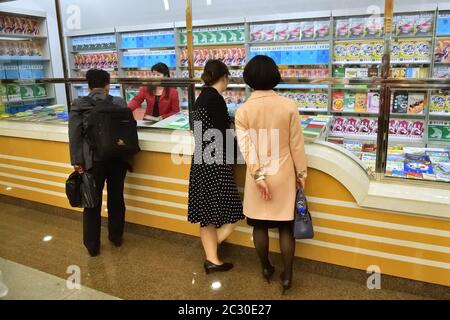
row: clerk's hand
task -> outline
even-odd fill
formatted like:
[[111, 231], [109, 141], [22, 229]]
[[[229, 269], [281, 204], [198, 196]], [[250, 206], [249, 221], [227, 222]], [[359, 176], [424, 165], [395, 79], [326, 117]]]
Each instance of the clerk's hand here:
[[257, 187], [263, 200], [267, 201], [271, 199], [272, 197], [269, 187], [266, 181], [264, 180], [256, 181]]
[[85, 171], [85, 169], [83, 165], [74, 165], [73, 167], [75, 171], [79, 173], [79, 174], [83, 174]]

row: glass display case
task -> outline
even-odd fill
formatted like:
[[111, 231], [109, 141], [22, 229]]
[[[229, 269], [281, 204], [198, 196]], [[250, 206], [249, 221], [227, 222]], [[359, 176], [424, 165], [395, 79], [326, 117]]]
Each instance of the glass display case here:
[[[324, 143], [339, 150], [361, 164], [372, 178], [385, 167], [387, 176], [394, 177], [446, 181], [450, 137], [450, 87], [428, 86], [429, 79], [446, 79], [450, 77], [450, 7], [438, 6], [416, 9], [411, 5], [408, 9], [394, 14], [392, 41], [390, 49], [390, 77], [388, 82], [381, 79], [381, 63], [385, 42], [384, 15], [369, 15], [364, 12], [337, 11], [307, 12], [287, 15], [286, 20], [274, 15], [240, 18], [193, 21], [193, 50], [195, 97], [199, 94], [202, 85], [199, 78], [208, 59], [219, 59], [230, 67], [231, 83], [224, 95], [231, 117], [252, 93], [242, 80], [244, 64], [255, 55], [265, 55], [275, 59], [284, 80], [276, 89], [278, 93], [296, 101], [307, 141]], [[105, 30], [66, 34], [66, 46], [71, 78], [83, 78], [89, 68], [99, 68], [109, 71], [113, 79], [110, 94], [122, 97], [129, 103], [136, 97], [144, 82], [152, 77], [151, 66], [158, 62], [168, 64], [173, 82], [189, 79], [186, 22], [175, 22], [131, 27], [118, 26]], [[67, 110], [65, 106], [55, 104], [52, 84], [32, 80], [52, 77], [46, 40], [45, 19], [37, 19], [40, 30], [35, 34], [18, 36], [27, 39], [28, 48], [43, 48], [23, 50], [15, 45], [12, 51], [1, 44], [0, 57], [19, 49], [33, 55], [24, 57], [29, 69], [15, 56], [6, 61], [0, 58], [0, 78], [21, 80], [1, 84], [1, 113], [3, 119], [24, 121], [67, 121]], [[177, 129], [188, 129], [190, 104], [187, 85], [180, 85], [177, 90], [179, 99], [179, 112], [154, 124], [144, 121], [147, 107], [144, 101], [135, 112], [135, 116], [142, 127]], [[411, 155], [420, 154], [423, 161], [438, 168], [422, 172], [410, 170]], [[80, 79], [72, 83], [72, 99], [88, 94], [87, 85]], [[385, 159], [377, 159], [380, 149], [380, 130], [385, 130], [388, 135]], [[382, 88], [390, 85], [389, 108], [383, 109], [381, 103]], [[389, 110], [389, 124], [381, 127], [379, 121], [386, 116], [382, 111]], [[0, 36], [0, 44], [12, 42]], [[389, 81], [398, 81], [395, 88]], [[408, 88], [407, 83], [417, 83]]]

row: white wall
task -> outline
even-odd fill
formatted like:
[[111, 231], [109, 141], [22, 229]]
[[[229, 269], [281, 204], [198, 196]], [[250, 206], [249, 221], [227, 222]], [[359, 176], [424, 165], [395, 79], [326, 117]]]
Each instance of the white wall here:
[[[61, 51], [60, 47], [56, 14], [55, 4], [54, 0], [41, 0], [37, 1], [33, 0], [15, 0], [17, 1], [8, 2], [4, 4], [0, 4], [0, 11], [8, 12], [12, 9], [16, 9], [20, 11], [20, 9], [45, 12], [47, 16], [48, 34], [48, 38], [50, 49], [52, 69], [53, 69], [53, 77], [60, 78], [64, 77], [63, 71]], [[66, 104], [66, 98], [64, 85], [56, 85], [55, 91], [57, 103]]]
[[[65, 11], [71, 6], [78, 6], [81, 14], [80, 31], [102, 28], [110, 28], [118, 26], [140, 25], [158, 23], [181, 21], [185, 20], [185, 0], [168, 0], [170, 10], [166, 11], [164, 7], [164, 0], [102, 0], [98, 1], [88, 0], [60, 0], [66, 21], [68, 16]], [[319, 11], [358, 8], [364, 12], [368, 8], [375, 5], [380, 7], [382, 12], [384, 11], [384, 0], [211, 0], [211, 6], [206, 5], [206, 0], [193, 0], [193, 20], [214, 19], [236, 17], [245, 17], [257, 15], [278, 14], [297, 12]], [[435, 4], [440, 1], [432, 0], [395, 0], [396, 6], [413, 6], [423, 4]]]

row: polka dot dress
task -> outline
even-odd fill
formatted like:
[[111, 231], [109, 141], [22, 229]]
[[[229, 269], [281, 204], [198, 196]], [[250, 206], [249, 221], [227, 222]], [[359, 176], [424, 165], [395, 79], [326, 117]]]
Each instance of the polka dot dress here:
[[[196, 145], [192, 161], [190, 176], [188, 211], [188, 221], [192, 223], [200, 223], [201, 227], [212, 225], [218, 228], [225, 224], [232, 224], [244, 219], [242, 203], [233, 175], [233, 169], [231, 164], [226, 164], [226, 152], [216, 139], [211, 139], [211, 141], [205, 141]], [[193, 121], [202, 124], [202, 130], [195, 131], [196, 141], [208, 140], [204, 134], [209, 129], [218, 129], [225, 133], [224, 127], [229, 126], [230, 121], [224, 100], [215, 89], [209, 88], [205, 88], [197, 101], [198, 106], [192, 114]], [[223, 159], [222, 163], [215, 163], [214, 159]], [[225, 143], [225, 136], [222, 143]], [[197, 163], [200, 158], [201, 163]]]

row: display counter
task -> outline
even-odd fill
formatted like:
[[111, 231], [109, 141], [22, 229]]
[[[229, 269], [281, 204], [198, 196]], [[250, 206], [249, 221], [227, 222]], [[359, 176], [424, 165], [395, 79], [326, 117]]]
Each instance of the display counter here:
[[[323, 141], [307, 143], [306, 148], [309, 170], [307, 190], [316, 233], [314, 239], [299, 241], [296, 256], [364, 270], [373, 265], [379, 266], [382, 273], [417, 280], [450, 286], [450, 190], [447, 184], [429, 184], [387, 180], [377, 181], [370, 177], [363, 163], [340, 147]], [[191, 131], [143, 129], [138, 133], [143, 151], [134, 158], [134, 172], [128, 174], [125, 191], [127, 207], [127, 221], [148, 226], [196, 236], [200, 233], [198, 227], [187, 222], [187, 208], [190, 161], [194, 143]], [[71, 171], [68, 146], [67, 126], [59, 124], [29, 124], [25, 126], [18, 122], [0, 121], [0, 193], [10, 196], [65, 208], [70, 208], [64, 192], [65, 180]], [[242, 221], [228, 241], [239, 245], [252, 246], [251, 229]], [[245, 166], [237, 165], [235, 177], [242, 191], [245, 179]], [[277, 233], [271, 233], [271, 247], [278, 252]]]

